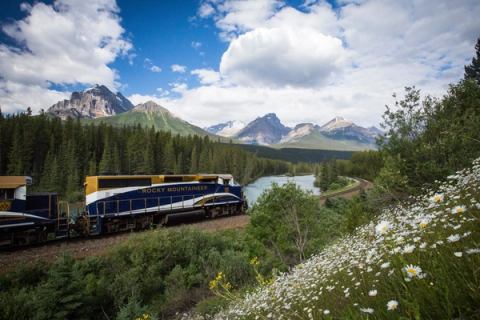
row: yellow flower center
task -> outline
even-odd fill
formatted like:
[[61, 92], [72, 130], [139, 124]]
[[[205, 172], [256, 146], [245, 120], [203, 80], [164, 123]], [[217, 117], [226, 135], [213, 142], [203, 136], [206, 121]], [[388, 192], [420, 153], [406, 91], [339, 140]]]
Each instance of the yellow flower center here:
[[423, 229], [427, 227], [427, 223], [425, 222], [420, 222], [419, 226], [420, 226], [421, 229]]
[[407, 269], [407, 273], [412, 274], [410, 275], [416, 276], [417, 274], [417, 272], [415, 268], [411, 268], [411, 267]]
[[463, 208], [459, 207], [456, 209], [456, 213], [462, 213], [463, 212]]
[[439, 195], [435, 195], [434, 197], [434, 201], [438, 203], [439, 202], [441, 201], [442, 197]]

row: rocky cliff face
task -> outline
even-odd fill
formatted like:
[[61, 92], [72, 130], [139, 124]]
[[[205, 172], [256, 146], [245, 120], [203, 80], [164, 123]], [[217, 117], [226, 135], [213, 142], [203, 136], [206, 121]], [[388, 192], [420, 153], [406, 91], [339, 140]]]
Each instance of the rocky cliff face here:
[[69, 100], [60, 101], [49, 108], [46, 112], [63, 119], [70, 118], [97, 118], [110, 116], [125, 112], [130, 110], [134, 107], [133, 104], [120, 93], [114, 93], [105, 86], [101, 85], [96, 85], [95, 87], [79, 92], [73, 92]]
[[283, 136], [289, 133], [290, 129], [282, 124], [278, 118], [275, 113], [269, 113], [262, 117], [260, 117], [251, 122], [243, 129], [236, 136], [242, 141], [246, 143], [253, 144], [260, 144], [265, 145], [277, 143], [281, 140]]

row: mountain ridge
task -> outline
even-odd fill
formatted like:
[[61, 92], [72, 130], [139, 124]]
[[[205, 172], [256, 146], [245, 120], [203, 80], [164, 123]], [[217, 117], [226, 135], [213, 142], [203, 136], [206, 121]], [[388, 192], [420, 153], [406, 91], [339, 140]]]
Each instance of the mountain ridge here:
[[295, 148], [354, 151], [376, 149], [375, 138], [383, 132], [375, 127], [365, 128], [357, 125], [352, 121], [337, 116], [321, 126], [313, 123], [301, 123], [292, 128], [285, 126], [275, 113], [268, 113], [255, 119], [247, 124], [237, 120], [232, 120], [202, 129], [176, 116], [166, 108], [152, 101], [146, 101], [135, 106], [119, 92], [114, 93], [103, 85], [97, 85], [93, 87], [77, 92], [72, 92], [70, 99], [60, 101], [48, 108], [46, 114], [64, 119], [77, 117], [86, 123], [107, 123], [115, 126], [134, 125], [140, 124], [145, 127], [152, 127], [156, 130], [170, 131], [172, 134], [205, 136], [222, 141], [232, 140], [247, 144], [268, 146], [274, 148]]

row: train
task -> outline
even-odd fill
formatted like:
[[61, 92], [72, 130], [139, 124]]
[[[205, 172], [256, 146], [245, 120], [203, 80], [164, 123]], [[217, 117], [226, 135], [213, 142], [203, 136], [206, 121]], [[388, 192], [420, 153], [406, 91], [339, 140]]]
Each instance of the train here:
[[0, 176], [0, 248], [39, 243], [54, 239], [100, 235], [130, 230], [145, 229], [154, 226], [165, 225], [170, 217], [196, 214], [209, 218], [226, 215], [243, 214], [247, 208], [242, 186], [236, 182], [231, 174], [194, 174], [190, 175], [127, 175], [105, 176], [87, 176], [84, 183], [85, 201], [81, 206], [73, 207], [67, 202], [59, 200], [59, 194], [55, 192], [27, 192], [33, 182], [30, 176]]

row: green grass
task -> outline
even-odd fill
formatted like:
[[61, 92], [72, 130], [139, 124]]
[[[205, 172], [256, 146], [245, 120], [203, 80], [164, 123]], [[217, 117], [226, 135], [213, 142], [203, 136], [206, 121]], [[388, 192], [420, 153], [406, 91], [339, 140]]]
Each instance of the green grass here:
[[109, 117], [105, 117], [93, 119], [81, 119], [85, 123], [91, 123], [98, 124], [103, 123], [115, 126], [134, 126], [139, 124], [143, 127], [148, 128], [152, 127], [156, 130], [161, 131], [168, 131], [174, 134], [178, 134], [184, 136], [190, 135], [207, 136], [215, 140], [219, 139], [226, 142], [228, 141], [226, 138], [220, 137], [210, 133], [181, 119], [174, 116], [167, 111], [147, 112], [130, 111]]

